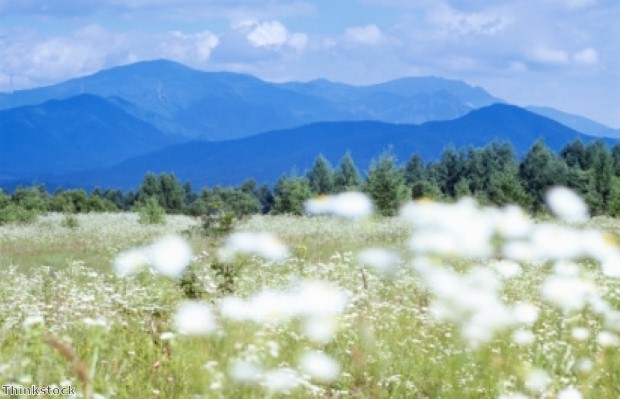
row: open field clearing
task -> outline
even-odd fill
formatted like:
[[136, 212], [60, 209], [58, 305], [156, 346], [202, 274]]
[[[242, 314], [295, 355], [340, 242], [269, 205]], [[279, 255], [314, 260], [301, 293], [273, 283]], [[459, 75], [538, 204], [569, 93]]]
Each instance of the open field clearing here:
[[78, 398], [219, 398], [293, 397], [424, 398], [615, 398], [620, 396], [620, 260], [617, 244], [620, 222], [604, 216], [575, 224], [548, 219], [532, 221], [516, 208], [480, 208], [470, 201], [449, 205], [420, 202], [405, 207], [399, 217], [350, 220], [333, 217], [257, 216], [236, 223], [233, 235], [204, 235], [199, 220], [183, 216], [167, 216], [165, 225], [141, 225], [134, 213], [76, 215], [73, 227], [68, 227], [62, 214], [41, 215], [32, 225], [0, 225], [0, 381], [4, 385], [76, 387]]

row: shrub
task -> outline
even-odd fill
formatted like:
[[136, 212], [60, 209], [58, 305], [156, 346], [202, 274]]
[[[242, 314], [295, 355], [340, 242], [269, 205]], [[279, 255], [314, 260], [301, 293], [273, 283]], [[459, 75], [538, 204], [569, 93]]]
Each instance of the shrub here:
[[147, 199], [137, 203], [134, 209], [138, 212], [139, 220], [141, 224], [165, 224], [165, 210], [159, 205], [158, 200], [154, 197], [148, 197]]

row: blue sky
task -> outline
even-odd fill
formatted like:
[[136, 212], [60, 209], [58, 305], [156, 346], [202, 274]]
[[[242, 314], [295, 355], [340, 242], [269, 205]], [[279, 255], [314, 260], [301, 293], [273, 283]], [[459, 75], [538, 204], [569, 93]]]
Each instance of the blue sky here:
[[401, 77], [430, 75], [459, 79], [485, 88], [492, 94], [519, 105], [545, 105], [591, 118], [620, 129], [620, 34], [620, 0], [325, 0], [315, 1], [291, 0], [0, 0], [0, 90], [4, 91], [50, 84], [105, 68], [147, 59], [169, 58], [202, 70], [225, 70], [250, 73], [271, 81], [308, 80], [320, 77], [355, 84], [367, 84]]

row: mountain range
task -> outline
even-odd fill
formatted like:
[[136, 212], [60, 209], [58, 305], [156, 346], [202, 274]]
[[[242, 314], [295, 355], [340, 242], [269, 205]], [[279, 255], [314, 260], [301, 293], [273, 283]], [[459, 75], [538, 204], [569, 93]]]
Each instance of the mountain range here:
[[226, 72], [201, 72], [167, 60], [157, 60], [117, 67], [51, 86], [0, 94], [0, 185], [7, 186], [35, 181], [64, 186], [135, 188], [146, 171], [171, 171], [197, 185], [237, 184], [249, 177], [272, 183], [282, 173], [296, 168], [301, 174], [320, 152], [335, 165], [348, 149], [362, 170], [387, 147], [403, 162], [415, 151], [429, 160], [436, 159], [448, 144], [482, 146], [493, 140], [510, 141], [520, 155], [539, 137], [556, 150], [574, 138], [590, 141], [594, 137], [620, 137], [619, 132], [582, 117], [543, 107], [520, 108], [510, 105], [481, 89], [460, 81], [431, 77], [404, 78], [367, 86], [355, 86], [323, 80], [304, 82], [270, 83], [249, 75]]

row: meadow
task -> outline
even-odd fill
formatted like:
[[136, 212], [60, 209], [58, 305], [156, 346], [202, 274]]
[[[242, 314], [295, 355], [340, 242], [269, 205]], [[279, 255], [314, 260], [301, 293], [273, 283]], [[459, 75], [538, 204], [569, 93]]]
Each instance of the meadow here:
[[297, 216], [253, 216], [235, 223], [233, 234], [204, 234], [199, 219], [168, 214], [165, 224], [143, 225], [134, 213], [77, 214], [70, 224], [63, 214], [42, 215], [33, 223], [0, 225], [0, 381], [3, 385], [75, 387], [80, 398], [260, 398], [264, 397], [335, 398], [619, 398], [620, 268], [620, 222], [610, 217], [572, 218], [581, 209], [559, 206], [558, 217], [530, 218], [516, 207], [484, 208], [467, 199], [451, 204], [420, 201], [406, 205], [397, 217], [343, 215]]

